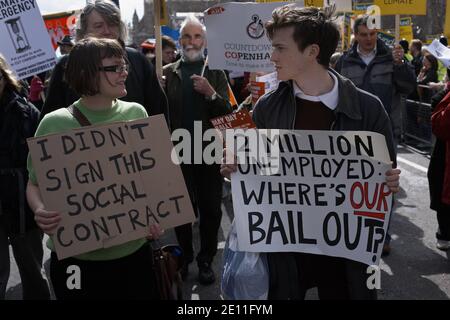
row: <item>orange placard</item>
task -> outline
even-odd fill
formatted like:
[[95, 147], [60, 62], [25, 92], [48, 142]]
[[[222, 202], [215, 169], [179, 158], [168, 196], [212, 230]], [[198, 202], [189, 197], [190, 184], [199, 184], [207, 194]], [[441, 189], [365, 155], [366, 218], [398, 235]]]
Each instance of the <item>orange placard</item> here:
[[211, 118], [211, 122], [215, 128], [219, 130], [234, 129], [246, 129], [257, 128], [251, 117], [250, 113], [245, 109], [241, 110], [241, 111], [212, 119]]
[[265, 82], [263, 82], [251, 81], [250, 91], [252, 96], [252, 104], [255, 105], [258, 100], [265, 92]]
[[75, 11], [69, 11], [71, 12], [66, 12], [58, 14], [47, 15], [46, 17], [44, 14], [43, 18], [52, 43], [54, 49], [57, 50], [58, 46], [57, 42], [62, 40], [66, 35], [71, 35], [71, 27], [73, 28], [75, 26], [76, 18]]

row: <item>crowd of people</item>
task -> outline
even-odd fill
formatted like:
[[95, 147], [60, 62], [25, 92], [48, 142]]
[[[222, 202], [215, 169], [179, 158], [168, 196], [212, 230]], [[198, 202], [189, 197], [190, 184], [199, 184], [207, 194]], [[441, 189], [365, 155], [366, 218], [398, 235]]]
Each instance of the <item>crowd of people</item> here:
[[[139, 50], [125, 46], [125, 26], [116, 5], [106, 0], [98, 0], [86, 5], [80, 13], [75, 40], [68, 36], [59, 43], [61, 56], [51, 73], [33, 76], [28, 82], [18, 80], [0, 54], [0, 298], [4, 299], [10, 271], [9, 245], [11, 245], [20, 273], [24, 299], [50, 299], [49, 287], [41, 272], [43, 255], [43, 234], [53, 235], [61, 219], [61, 213], [47, 209], [42, 200], [34, 167], [25, 140], [30, 137], [64, 132], [87, 125], [139, 119], [158, 114], [163, 114], [170, 130], [185, 129], [194, 135], [194, 123], [200, 123], [203, 131], [212, 128], [211, 119], [233, 112], [228, 95], [229, 82], [240, 104], [251, 110], [254, 123], [258, 129], [275, 129], [369, 131], [385, 136], [392, 165], [385, 175], [385, 182], [393, 194], [399, 191], [400, 170], [396, 169], [397, 144], [402, 140], [402, 104], [405, 97], [431, 102], [433, 110], [431, 121], [436, 143], [430, 163], [429, 176], [432, 209], [436, 211], [438, 220], [437, 247], [441, 250], [450, 249], [450, 130], [450, 96], [447, 71], [440, 61], [424, 49], [420, 40], [404, 41], [391, 48], [377, 38], [377, 30], [368, 28], [368, 16], [360, 16], [354, 23], [354, 43], [347, 52], [336, 52], [340, 33], [334, 22], [332, 9], [283, 7], [276, 9], [265, 26], [273, 48], [271, 59], [276, 68], [279, 84], [277, 89], [261, 97], [253, 108], [250, 102], [249, 74], [234, 77], [224, 70], [210, 70], [205, 62], [206, 28], [197, 18], [188, 16], [181, 26], [179, 46], [170, 37], [162, 37], [163, 78], [156, 75], [154, 49], [151, 44], [143, 44]], [[57, 299], [91, 299], [104, 298], [159, 299], [155, 275], [152, 266], [149, 241], [160, 238], [162, 231], [157, 223], [149, 226], [148, 237], [101, 249], [61, 260], [56, 256], [51, 238], [45, 243], [51, 251], [49, 279]], [[367, 265], [347, 259], [303, 253], [272, 252], [267, 255], [269, 279], [268, 299], [303, 299], [310, 288], [317, 287], [320, 299], [377, 299], [377, 290], [366, 287]], [[192, 272], [191, 262], [197, 261], [198, 283], [209, 286], [218, 280], [211, 265], [217, 253], [218, 235], [222, 217], [221, 204], [224, 177], [229, 178], [236, 169], [236, 164], [225, 158], [222, 165], [190, 162], [180, 166], [199, 223], [200, 251], [194, 254], [192, 223], [175, 227], [176, 238], [185, 255], [181, 275], [185, 280]], [[78, 265], [83, 276], [81, 290], [68, 290], [66, 269], [71, 265]], [[383, 255], [391, 253], [389, 233], [383, 247]]]

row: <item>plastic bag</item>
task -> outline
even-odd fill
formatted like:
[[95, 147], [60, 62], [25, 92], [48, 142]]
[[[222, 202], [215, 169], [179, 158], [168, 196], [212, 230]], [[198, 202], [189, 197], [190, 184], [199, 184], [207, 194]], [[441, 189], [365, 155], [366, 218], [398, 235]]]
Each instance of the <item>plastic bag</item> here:
[[237, 251], [237, 234], [233, 221], [233, 224], [225, 245], [223, 257], [223, 267], [221, 283], [221, 289], [223, 297], [228, 300], [267, 300], [269, 285], [269, 280], [267, 260], [265, 253]]

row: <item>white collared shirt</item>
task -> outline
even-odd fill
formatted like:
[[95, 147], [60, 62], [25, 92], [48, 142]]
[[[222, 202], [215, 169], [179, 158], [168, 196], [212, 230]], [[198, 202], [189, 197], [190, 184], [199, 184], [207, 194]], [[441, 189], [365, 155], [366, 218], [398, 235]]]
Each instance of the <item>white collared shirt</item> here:
[[311, 96], [304, 93], [298, 86], [294, 80], [293, 83], [293, 88], [295, 97], [305, 100], [324, 103], [323, 104], [331, 110], [335, 110], [338, 104], [339, 97], [338, 84], [338, 79], [332, 72], [328, 72], [334, 81], [334, 85], [332, 90], [327, 93], [323, 94], [319, 96]]
[[369, 65], [372, 60], [376, 57], [377, 51], [377, 46], [375, 46], [375, 47], [370, 53], [366, 54], [361, 52], [359, 44], [357, 46], [357, 52], [360, 57], [364, 62], [367, 65]]

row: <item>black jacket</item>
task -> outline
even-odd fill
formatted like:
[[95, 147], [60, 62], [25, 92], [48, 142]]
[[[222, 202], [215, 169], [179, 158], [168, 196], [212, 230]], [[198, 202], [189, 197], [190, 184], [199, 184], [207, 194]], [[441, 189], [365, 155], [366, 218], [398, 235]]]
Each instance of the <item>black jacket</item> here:
[[26, 139], [34, 136], [39, 120], [39, 111], [30, 103], [24, 98], [15, 93], [8, 90], [4, 93], [0, 103], [0, 219], [6, 223], [8, 234], [13, 235], [23, 233], [27, 230], [37, 227], [34, 221], [34, 216], [26, 201], [25, 194], [25, 189], [28, 178], [26, 167], [28, 148]]
[[[167, 100], [158, 80], [154, 68], [148, 60], [140, 53], [134, 49], [130, 48], [126, 48], [126, 53], [130, 65], [130, 69], [126, 84], [127, 95], [120, 100], [139, 103], [144, 106], [149, 115], [164, 114], [168, 120], [168, 113]], [[47, 93], [47, 97], [42, 110], [41, 118], [46, 114], [58, 109], [67, 107], [80, 98], [68, 85], [64, 80], [64, 72], [68, 57], [64, 55], [54, 68]]]
[[[391, 160], [395, 161], [395, 155], [392, 131], [388, 116], [380, 100], [372, 94], [359, 89], [349, 80], [330, 70], [337, 77], [339, 84], [339, 98], [338, 105], [335, 111], [335, 120], [329, 130], [358, 131], [370, 131], [379, 133], [385, 136]], [[255, 107], [253, 113], [253, 119], [258, 129], [284, 129], [289, 130], [294, 129], [296, 114], [296, 101], [293, 91], [292, 81], [280, 83], [278, 89], [261, 97]], [[269, 294], [272, 299], [301, 299], [301, 294], [298, 287], [298, 273], [294, 255], [282, 252], [283, 253], [271, 253], [267, 254], [270, 273], [270, 290]], [[351, 299], [376, 299], [376, 291], [367, 289], [366, 282], [368, 277], [367, 270], [367, 265], [346, 259], [345, 264], [346, 279], [348, 286], [348, 294]]]
[[[214, 101], [208, 101], [204, 98], [197, 107], [201, 110], [201, 117], [204, 130], [209, 129], [213, 127], [209, 120], [232, 112], [228, 97], [228, 86], [226, 76], [224, 72], [220, 70], [210, 70], [207, 66], [205, 72], [205, 76], [218, 95], [217, 99]], [[171, 130], [175, 130], [183, 127], [183, 112], [185, 112], [183, 108], [182, 83], [181, 68], [181, 59], [173, 63], [169, 64], [164, 67], [163, 72], [166, 77], [166, 92], [169, 103]]]

